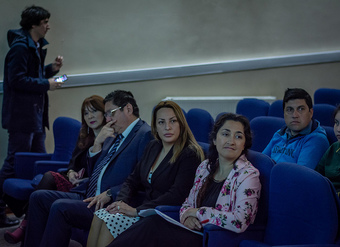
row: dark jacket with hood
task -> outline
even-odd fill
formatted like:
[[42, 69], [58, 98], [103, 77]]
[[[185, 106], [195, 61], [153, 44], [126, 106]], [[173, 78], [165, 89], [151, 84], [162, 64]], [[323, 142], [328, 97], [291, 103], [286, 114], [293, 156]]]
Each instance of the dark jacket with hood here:
[[[3, 97], [2, 114], [2, 127], [10, 132], [42, 132], [45, 127], [49, 128], [48, 113], [48, 97], [47, 92], [49, 89], [49, 84], [48, 79], [58, 72], [52, 72], [52, 64], [44, 66], [46, 54], [46, 49], [41, 49], [40, 55], [35, 43], [27, 30], [21, 29], [16, 30], [9, 30], [7, 35], [8, 43], [10, 48], [5, 60], [3, 88], [4, 93]], [[41, 48], [49, 43], [44, 39], [40, 39], [39, 44]]]

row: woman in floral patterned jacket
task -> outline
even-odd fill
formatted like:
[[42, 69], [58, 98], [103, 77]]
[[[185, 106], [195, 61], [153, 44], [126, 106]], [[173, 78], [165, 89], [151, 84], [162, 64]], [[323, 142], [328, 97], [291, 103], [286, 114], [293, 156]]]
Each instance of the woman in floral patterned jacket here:
[[244, 116], [229, 113], [221, 116], [216, 122], [211, 134], [211, 140], [208, 159], [202, 162], [196, 172], [194, 184], [189, 195], [183, 204], [180, 211], [180, 222], [186, 227], [179, 227], [165, 220], [157, 215], [146, 217], [129, 229], [126, 233], [119, 236], [110, 246], [154, 246], [176, 246], [174, 247], [202, 246], [203, 242], [202, 236], [192, 231], [201, 231], [204, 224], [213, 224], [237, 233], [245, 231], [251, 222], [252, 224], [256, 216], [260, 194], [261, 186], [259, 178], [259, 172], [246, 158], [246, 154], [252, 143], [251, 132], [249, 122]]

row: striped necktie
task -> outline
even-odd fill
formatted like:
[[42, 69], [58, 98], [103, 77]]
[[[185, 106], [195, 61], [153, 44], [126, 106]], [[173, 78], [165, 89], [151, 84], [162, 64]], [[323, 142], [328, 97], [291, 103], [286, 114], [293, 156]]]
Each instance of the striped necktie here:
[[112, 148], [110, 150], [100, 163], [97, 166], [94, 170], [90, 178], [90, 182], [87, 190], [86, 197], [87, 198], [95, 196], [96, 192], [98, 179], [101, 172], [103, 168], [111, 159], [111, 158], [116, 151], [118, 146], [119, 146], [120, 142], [123, 137], [122, 133], [121, 135], [120, 133], [116, 138]]

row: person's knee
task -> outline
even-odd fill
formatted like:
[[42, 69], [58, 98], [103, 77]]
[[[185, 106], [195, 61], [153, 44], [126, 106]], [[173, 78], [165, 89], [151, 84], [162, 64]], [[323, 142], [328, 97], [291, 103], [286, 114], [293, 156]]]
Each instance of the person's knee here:
[[40, 190], [44, 189], [51, 190], [56, 190], [57, 188], [55, 182], [54, 177], [50, 171], [49, 171], [45, 173], [42, 178], [38, 185], [37, 184], [36, 190]]
[[59, 211], [63, 209], [67, 209], [70, 204], [72, 207], [72, 200], [68, 199], [59, 199], [54, 202], [53, 203], [51, 207], [51, 212], [52, 210], [55, 211]]
[[28, 215], [36, 215], [33, 217], [36, 217], [38, 215], [44, 215], [48, 213], [49, 209], [49, 208], [46, 204], [45, 199], [46, 197], [44, 191], [35, 191], [30, 195], [28, 211]]
[[47, 172], [45, 172], [42, 179], [48, 179], [53, 178], [53, 176], [51, 172], [49, 171]]
[[53, 217], [59, 217], [64, 214], [61, 213], [65, 210], [63, 203], [59, 202], [62, 200], [58, 199], [60, 200], [56, 200], [51, 206], [50, 211], [50, 215], [53, 215]]
[[[76, 223], [79, 218], [77, 212], [77, 210], [73, 210], [77, 207], [74, 203], [74, 200], [66, 199], [58, 199], [51, 205], [49, 217], [54, 223], [58, 222], [58, 224], [63, 226], [64, 227], [68, 226], [69, 227], [76, 226]], [[82, 217], [81, 220], [79, 221], [82, 221]]]
[[29, 204], [32, 205], [38, 202], [44, 194], [43, 192], [45, 191], [37, 190], [39, 191], [35, 191], [30, 195]]
[[66, 221], [68, 219], [72, 220], [73, 217], [72, 217], [75, 213], [73, 209], [74, 207], [78, 207], [76, 205], [75, 200], [67, 199], [59, 199], [52, 203], [52, 206], [51, 204], [50, 215], [53, 215], [53, 217], [64, 217]]

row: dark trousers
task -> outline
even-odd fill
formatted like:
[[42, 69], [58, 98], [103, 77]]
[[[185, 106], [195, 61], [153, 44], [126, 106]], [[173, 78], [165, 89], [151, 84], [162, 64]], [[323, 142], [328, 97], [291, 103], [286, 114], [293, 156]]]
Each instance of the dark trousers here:
[[14, 154], [17, 152], [31, 152], [46, 153], [45, 144], [45, 139], [46, 135], [45, 132], [37, 133], [29, 133], [13, 132], [9, 132], [8, 141], [8, 145], [7, 156], [0, 172], [0, 217], [4, 217], [5, 203], [2, 199], [3, 191], [3, 184], [6, 179], [9, 178], [15, 177], [14, 160]]
[[90, 229], [93, 217], [94, 206], [88, 210], [87, 205], [89, 204], [83, 202], [83, 196], [77, 193], [43, 190], [39, 190], [32, 193], [30, 197], [28, 216], [28, 223], [25, 237], [24, 246], [30, 247], [33, 246], [64, 247], [62, 246], [68, 247], [72, 231], [72, 227], [88, 230]]
[[128, 246], [141, 247], [160, 247], [158, 246], [167, 247], [203, 247], [203, 236], [192, 232], [185, 229], [177, 226], [167, 221], [158, 215], [153, 215], [143, 218], [126, 230], [109, 244], [107, 247], [124, 247]]

